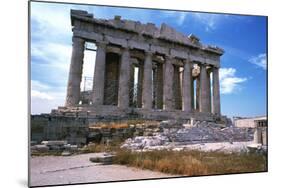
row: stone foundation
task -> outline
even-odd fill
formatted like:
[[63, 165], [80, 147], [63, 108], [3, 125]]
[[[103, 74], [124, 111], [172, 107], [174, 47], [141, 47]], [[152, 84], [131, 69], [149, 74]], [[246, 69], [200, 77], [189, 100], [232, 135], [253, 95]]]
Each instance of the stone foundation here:
[[165, 110], [155, 109], [133, 108], [121, 108], [117, 106], [107, 105], [94, 106], [84, 105], [86, 106], [81, 105], [76, 107], [60, 107], [57, 109], [52, 111], [51, 115], [57, 117], [67, 117], [86, 118], [93, 119], [100, 118], [104, 119], [108, 118], [111, 119], [111, 118], [115, 119], [138, 118], [142, 119], [161, 120], [173, 119], [182, 120], [189, 120], [192, 118], [199, 121], [205, 121], [214, 122], [220, 120], [224, 116], [218, 116], [210, 113], [206, 113], [194, 111], [188, 112], [180, 110]]

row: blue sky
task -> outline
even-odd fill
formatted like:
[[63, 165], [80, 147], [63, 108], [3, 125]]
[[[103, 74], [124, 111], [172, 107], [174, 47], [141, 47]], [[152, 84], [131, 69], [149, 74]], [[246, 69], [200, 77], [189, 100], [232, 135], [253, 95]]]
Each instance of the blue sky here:
[[[200, 38], [202, 43], [216, 45], [224, 49], [225, 53], [221, 59], [220, 79], [221, 87], [221, 103], [222, 113], [229, 116], [257, 116], [266, 114], [266, 77], [267, 69], [266, 56], [267, 42], [266, 17], [202, 13], [144, 9], [134, 9], [110, 7], [81, 5], [31, 2], [31, 90], [31, 114], [48, 113], [58, 106], [63, 106], [66, 92], [66, 88], [71, 52], [71, 40], [72, 34], [70, 20], [70, 9], [82, 9], [94, 14], [95, 18], [112, 18], [116, 15], [120, 15], [125, 19], [137, 20], [143, 23], [151, 22], [159, 26], [163, 23], [168, 24], [186, 35], [193, 33]], [[85, 52], [83, 76], [93, 76], [93, 71], [95, 56], [89, 52]]]

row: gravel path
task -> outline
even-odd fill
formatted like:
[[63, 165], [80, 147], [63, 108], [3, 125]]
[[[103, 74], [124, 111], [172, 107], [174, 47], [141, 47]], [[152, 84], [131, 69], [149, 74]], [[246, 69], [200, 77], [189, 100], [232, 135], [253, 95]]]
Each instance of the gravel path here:
[[171, 177], [172, 175], [163, 174], [163, 173], [154, 172], [147, 170], [142, 170], [134, 168], [118, 165], [101, 165], [97, 163], [93, 163], [89, 161], [89, 158], [94, 156], [103, 155], [103, 153], [98, 153], [94, 154], [86, 154], [70, 156], [66, 157], [58, 156], [31, 157], [30, 164], [30, 168], [31, 178], [30, 185], [33, 186], [54, 185], [65, 184], [83, 183], [92, 182], [98, 182], [113, 181], [124, 180], [143, 179], [156, 178], [167, 177]]

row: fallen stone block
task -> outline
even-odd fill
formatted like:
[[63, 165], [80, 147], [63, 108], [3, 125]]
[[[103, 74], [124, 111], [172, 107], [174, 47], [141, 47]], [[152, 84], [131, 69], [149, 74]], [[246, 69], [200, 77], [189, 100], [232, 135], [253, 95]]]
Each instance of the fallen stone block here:
[[71, 145], [69, 149], [71, 150], [69, 151], [77, 151], [78, 150], [78, 146], [76, 145]]
[[63, 151], [61, 155], [62, 156], [70, 156], [72, 154], [68, 151]]
[[50, 150], [59, 151], [63, 149], [64, 148], [57, 145], [50, 145], [48, 146]]
[[60, 146], [68, 144], [67, 143], [67, 141], [63, 140], [64, 141], [55, 140], [53, 141], [42, 141], [41, 144], [49, 146], [58, 145]]
[[45, 145], [35, 145], [35, 149], [38, 151], [43, 152], [49, 151], [49, 147]]
[[105, 155], [97, 157], [91, 157], [88, 159], [92, 162], [96, 163], [100, 163], [104, 165], [107, 165], [112, 164], [114, 155], [108, 154], [110, 155]]
[[247, 145], [247, 147], [249, 150], [249, 152], [256, 152], [262, 149], [262, 144], [249, 144], [251, 145]]

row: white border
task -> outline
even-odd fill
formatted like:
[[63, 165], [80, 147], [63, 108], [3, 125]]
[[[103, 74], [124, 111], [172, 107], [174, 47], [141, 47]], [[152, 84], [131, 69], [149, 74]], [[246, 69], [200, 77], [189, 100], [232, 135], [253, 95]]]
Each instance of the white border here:
[[[115, 183], [80, 185], [74, 187], [96, 187], [103, 188], [120, 185], [124, 188], [139, 187], [210, 187], [236, 187], [266, 187], [272, 184], [280, 184], [278, 180], [280, 172], [280, 150], [279, 139], [281, 131], [279, 110], [280, 102], [280, 84], [278, 80], [280, 75], [280, 60], [279, 55], [281, 50], [279, 45], [281, 32], [280, 27], [280, 13], [278, 1], [270, 0], [211, 0], [190, 0], [186, 1], [178, 0], [169, 1], [159, 0], [150, 1], [144, 0], [79, 0], [65, 0], [65, 2], [72, 2], [96, 4], [126, 6], [183, 10], [190, 10], [214, 12], [266, 15], [269, 15], [269, 48], [269, 78], [268, 82], [269, 86], [269, 142], [270, 146], [269, 155], [269, 173], [214, 176], [189, 178], [157, 180]], [[20, 187], [27, 186], [27, 99], [28, 96], [27, 91], [28, 82], [27, 73], [27, 23], [28, 19], [27, 8], [27, 0], [10, 0], [1, 2], [1, 26], [0, 30], [1, 54], [0, 58], [1, 62], [0, 74], [1, 86], [0, 96], [1, 108], [0, 134], [1, 144], [0, 166], [1, 172], [1, 187]]]

